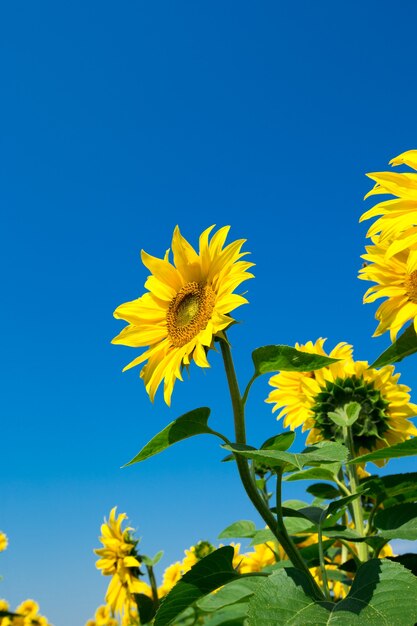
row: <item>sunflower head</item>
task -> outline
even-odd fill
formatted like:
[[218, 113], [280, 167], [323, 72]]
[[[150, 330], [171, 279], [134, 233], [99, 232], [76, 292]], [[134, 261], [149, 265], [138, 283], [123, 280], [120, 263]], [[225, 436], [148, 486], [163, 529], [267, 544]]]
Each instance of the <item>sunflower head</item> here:
[[[394, 374], [394, 366], [386, 366], [378, 370], [369, 367], [367, 362], [353, 360], [352, 347], [341, 343], [328, 355], [342, 360], [313, 372], [284, 372], [274, 375], [269, 381], [273, 388], [266, 401], [274, 404], [273, 411], [280, 409], [278, 418], [285, 417], [284, 424], [294, 429], [301, 425], [303, 431], [308, 431], [307, 444], [313, 444], [323, 440], [337, 441], [342, 439], [342, 427], [335, 423], [330, 415], [352, 403], [360, 405], [359, 416], [351, 427], [356, 453], [360, 454], [395, 444], [417, 434], [417, 430], [408, 418], [417, 414], [417, 406], [410, 402], [409, 388], [404, 385], [398, 384], [399, 374]], [[322, 355], [324, 339], [300, 347], [311, 351], [318, 348], [317, 353]]]
[[172, 263], [169, 249], [162, 260], [142, 251], [142, 261], [151, 273], [145, 284], [147, 292], [138, 299], [120, 305], [113, 314], [116, 318], [125, 320], [128, 324], [112, 342], [136, 348], [147, 347], [145, 351], [126, 366], [124, 370], [145, 363], [140, 373], [152, 402], [160, 384], [164, 381], [164, 399], [169, 405], [175, 381], [182, 380], [182, 369], [193, 361], [200, 367], [209, 367], [207, 353], [216, 338], [235, 320], [229, 314], [240, 305], [247, 303], [246, 298], [233, 292], [243, 282], [253, 276], [248, 271], [254, 264], [241, 259], [247, 254], [240, 252], [245, 240], [237, 240], [225, 246], [229, 227], [223, 227], [210, 237], [213, 226], [201, 233], [198, 253], [181, 234], [179, 228], [175, 228], [172, 240]]
[[[386, 298], [375, 314], [379, 323], [374, 336], [378, 336], [389, 329], [392, 342], [404, 324], [412, 319], [417, 329], [417, 171], [410, 172], [378, 172], [367, 174], [376, 184], [366, 197], [380, 194], [394, 196], [393, 199], [383, 200], [362, 215], [360, 221], [378, 217], [368, 230], [367, 235], [371, 240], [373, 245], [366, 247], [366, 253], [363, 257], [366, 263], [359, 273], [359, 279], [371, 281], [377, 283], [368, 289], [364, 296], [364, 302], [369, 303], [381, 298]], [[393, 159], [390, 163], [395, 166], [405, 165], [417, 170], [417, 150], [410, 150]]]

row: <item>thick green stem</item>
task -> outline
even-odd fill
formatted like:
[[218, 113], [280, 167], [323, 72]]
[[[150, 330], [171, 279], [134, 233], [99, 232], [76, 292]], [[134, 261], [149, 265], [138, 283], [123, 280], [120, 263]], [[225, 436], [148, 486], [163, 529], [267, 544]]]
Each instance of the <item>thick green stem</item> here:
[[[361, 536], [365, 536], [365, 531], [363, 513], [360, 498], [360, 496], [351, 502], [355, 527]], [[358, 485], [359, 483], [355, 464], [348, 464], [346, 467], [350, 486], [350, 490], [353, 495], [358, 493]], [[343, 427], [343, 434], [346, 446], [348, 447], [351, 459], [355, 458], [354, 444], [350, 427]], [[366, 543], [358, 543], [357, 547], [359, 559], [363, 562], [367, 561], [369, 557], [368, 552], [368, 547]]]
[[158, 594], [157, 585], [153, 569], [153, 567], [151, 566], [146, 565], [146, 567], [151, 587], [152, 593], [152, 597], [155, 611], [157, 611], [159, 606], [159, 601]]
[[[311, 581], [313, 586], [319, 595], [323, 596], [322, 591], [315, 581], [296, 547], [295, 547], [287, 533], [281, 517], [279, 514], [280, 522], [279, 524], [260, 494], [256, 485], [251, 476], [249, 465], [247, 460], [239, 455], [235, 455], [236, 462], [240, 477], [247, 494], [259, 514], [282, 546], [294, 566], [305, 572]], [[246, 444], [246, 435], [244, 411], [244, 404], [240, 392], [230, 348], [229, 344], [226, 339], [221, 339], [220, 345], [226, 373], [231, 399], [233, 411], [236, 443], [242, 444]]]

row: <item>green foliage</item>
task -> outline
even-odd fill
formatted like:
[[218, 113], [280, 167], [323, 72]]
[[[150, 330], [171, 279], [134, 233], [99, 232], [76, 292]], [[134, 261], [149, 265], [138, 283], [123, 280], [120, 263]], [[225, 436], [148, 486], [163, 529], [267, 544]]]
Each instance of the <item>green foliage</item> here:
[[383, 536], [387, 539], [394, 539], [417, 540], [417, 503], [402, 503], [379, 511], [376, 516], [374, 522], [376, 527], [381, 531]]
[[398, 338], [391, 346], [382, 353], [370, 367], [374, 368], [378, 368], [386, 365], [395, 363], [400, 361], [404, 358], [417, 352], [417, 337], [413, 322]]
[[163, 451], [172, 445], [187, 438], [200, 434], [209, 434], [219, 436], [219, 434], [211, 429], [207, 424], [210, 413], [210, 409], [206, 407], [201, 407], [188, 412], [175, 420], [154, 437], [144, 447], [133, 459], [123, 467], [126, 467], [145, 460]]
[[150, 622], [155, 615], [155, 606], [153, 600], [144, 594], [136, 594], [134, 595], [137, 605], [141, 624], [146, 624]]
[[391, 506], [392, 504], [417, 500], [417, 472], [410, 472], [410, 473], [387, 475], [388, 476], [370, 476], [361, 481], [361, 487], [365, 487], [367, 491], [367, 495], [373, 497], [379, 504], [383, 503], [384, 507]]
[[293, 568], [283, 569], [273, 574], [257, 588], [249, 603], [248, 618], [251, 626], [305, 626], [309, 624], [316, 626], [363, 626], [380, 626], [384, 624], [391, 626], [412, 626], [417, 620], [417, 604], [415, 600], [417, 592], [417, 578], [402, 566], [392, 561], [372, 559], [360, 567], [347, 597], [338, 603], [322, 601], [316, 596], [310, 581], [304, 573]]
[[294, 441], [295, 437], [295, 433], [293, 431], [289, 431], [274, 436], [268, 439], [261, 445], [261, 449], [268, 450], [276, 450], [285, 451], [289, 449]]
[[338, 489], [332, 485], [325, 483], [316, 483], [307, 487], [306, 491], [311, 494], [315, 497], [325, 499], [331, 499], [339, 497], [340, 493]]
[[165, 626], [172, 623], [174, 619], [182, 613], [185, 609], [204, 596], [231, 581], [240, 578], [233, 566], [234, 549], [230, 546], [226, 546], [216, 550], [198, 562], [184, 575], [163, 600], [155, 618], [155, 626]]
[[242, 520], [232, 524], [222, 531], [218, 536], [219, 539], [232, 538], [249, 538], [253, 537], [256, 531], [256, 526], [252, 521], [246, 520]]
[[299, 351], [292, 347], [284, 345], [267, 345], [259, 348], [253, 351], [252, 356], [255, 369], [255, 375], [260, 375], [280, 371], [290, 371], [307, 372], [316, 370], [329, 365], [339, 360], [325, 356]]
[[362, 455], [350, 460], [349, 463], [354, 464], [363, 463], [373, 461], [417, 455], [417, 436], [410, 439], [394, 445], [387, 447]]
[[243, 577], [227, 584], [215, 593], [208, 595], [197, 601], [197, 607], [205, 612], [213, 612], [240, 601], [251, 596], [256, 588], [264, 579], [263, 577], [256, 576], [252, 577]]
[[336, 461], [341, 463], [347, 460], [347, 450], [345, 446], [339, 443], [333, 442], [326, 442], [305, 449], [302, 453], [291, 453], [279, 450], [259, 450], [240, 444], [227, 444], [222, 447], [237, 454], [260, 463], [265, 463], [272, 467], [283, 467], [286, 471], [290, 469], [302, 469], [306, 466], [319, 465], [322, 463], [333, 463]]

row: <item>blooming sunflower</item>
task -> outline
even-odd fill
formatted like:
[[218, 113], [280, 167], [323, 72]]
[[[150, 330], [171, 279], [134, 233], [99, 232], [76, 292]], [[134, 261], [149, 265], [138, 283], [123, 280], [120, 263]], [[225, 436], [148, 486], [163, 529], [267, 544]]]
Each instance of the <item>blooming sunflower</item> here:
[[[361, 216], [360, 222], [380, 215], [379, 219], [375, 221], [366, 235], [371, 238], [378, 235], [380, 243], [386, 243], [386, 254], [388, 258], [401, 251], [412, 248], [414, 255], [417, 255], [416, 247], [417, 233], [417, 172], [411, 172], [397, 173], [393, 172], [378, 172], [366, 174], [375, 182], [375, 186], [365, 197], [382, 194], [395, 196], [395, 199], [388, 200], [380, 202]], [[417, 150], [410, 150], [389, 161], [394, 166], [405, 164], [417, 171]]]
[[[367, 361], [354, 361], [352, 355], [352, 346], [341, 342], [328, 355], [341, 360], [313, 372], [281, 372], [271, 377], [269, 383], [273, 388], [265, 402], [274, 404], [273, 413], [279, 409], [278, 419], [284, 416], [284, 426], [289, 426], [292, 430], [301, 425], [303, 431], [309, 430], [307, 444], [313, 444], [323, 440], [342, 440], [342, 428], [335, 424], [328, 414], [352, 402], [357, 402], [362, 406], [359, 417], [352, 427], [352, 431], [356, 453], [361, 454], [398, 443], [417, 435], [417, 430], [408, 418], [417, 415], [417, 405], [410, 403], [409, 387], [398, 383], [400, 374], [394, 374], [394, 367], [390, 365], [377, 369], [369, 368]], [[308, 342], [305, 346], [296, 344], [296, 349], [312, 353], [325, 354], [323, 346], [325, 340], [321, 338], [314, 343]]]
[[379, 324], [373, 336], [378, 336], [388, 330], [390, 331], [391, 342], [395, 340], [399, 331], [405, 323], [412, 320], [417, 330], [417, 231], [414, 236], [416, 250], [408, 249], [402, 250], [394, 255], [388, 257], [389, 240], [380, 241], [377, 237], [372, 238], [373, 246], [366, 246], [366, 254], [362, 255], [367, 264], [359, 271], [359, 278], [377, 283], [368, 289], [364, 295], [364, 303], [369, 303], [381, 298], [387, 298], [377, 309], [375, 316]]
[[129, 324], [111, 342], [133, 347], [149, 348], [125, 367], [124, 371], [147, 361], [140, 372], [152, 402], [160, 384], [164, 379], [164, 399], [169, 406], [176, 378], [182, 380], [181, 368], [193, 361], [200, 367], [209, 367], [206, 354], [213, 345], [214, 338], [219, 336], [233, 321], [229, 313], [248, 301], [243, 296], [232, 292], [243, 282], [252, 277], [248, 270], [254, 264], [241, 260], [245, 253], [240, 252], [245, 240], [238, 240], [224, 246], [230, 226], [222, 227], [209, 239], [213, 225], [202, 233], [199, 239], [199, 253], [195, 250], [181, 234], [177, 226], [174, 231], [172, 241], [173, 264], [169, 259], [169, 249], [162, 260], [141, 251], [142, 262], [151, 273], [144, 286], [149, 291], [137, 299], [120, 305], [113, 314], [116, 318], [125, 320]]
[[110, 512], [109, 520], [102, 524], [100, 540], [104, 547], [93, 551], [101, 557], [96, 563], [96, 567], [101, 570], [103, 575], [112, 576], [106, 595], [106, 602], [113, 610], [121, 613], [129, 607], [134, 593], [144, 593], [149, 586], [138, 579], [140, 563], [135, 552], [136, 543], [130, 536], [131, 528], [122, 529], [122, 523], [127, 518], [126, 514], [120, 514], [116, 517], [116, 506]]

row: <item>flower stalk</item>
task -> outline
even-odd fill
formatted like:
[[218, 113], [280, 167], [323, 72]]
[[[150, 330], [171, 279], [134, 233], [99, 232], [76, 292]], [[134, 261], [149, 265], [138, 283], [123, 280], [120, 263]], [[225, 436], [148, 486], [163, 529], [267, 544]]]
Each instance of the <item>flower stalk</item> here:
[[[242, 483], [249, 498], [259, 514], [275, 536], [287, 554], [294, 566], [304, 572], [310, 580], [318, 595], [323, 598], [323, 593], [311, 574], [305, 562], [286, 531], [282, 516], [282, 511], [278, 511], [278, 522], [261, 496], [251, 476], [248, 461], [239, 455], [235, 455], [236, 462]], [[219, 340], [227, 378], [233, 411], [236, 443], [246, 444], [246, 434], [244, 408], [244, 402], [240, 392], [229, 343], [224, 332], [224, 339]], [[278, 477], [277, 484], [281, 482]]]

